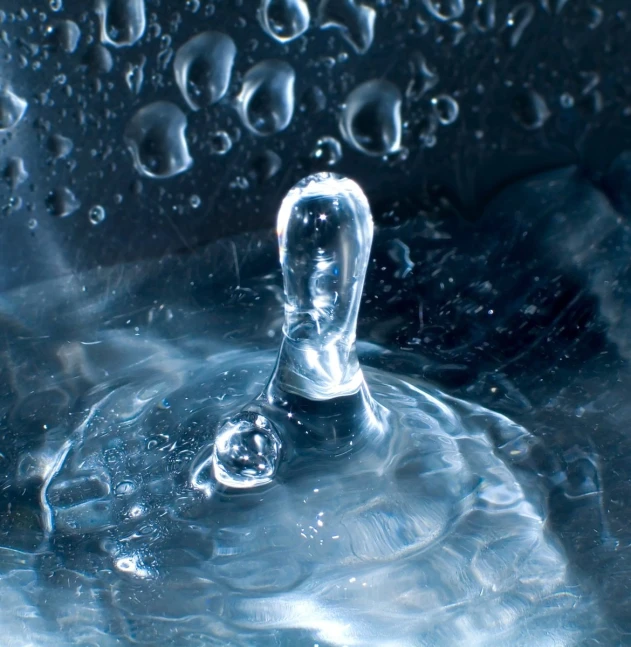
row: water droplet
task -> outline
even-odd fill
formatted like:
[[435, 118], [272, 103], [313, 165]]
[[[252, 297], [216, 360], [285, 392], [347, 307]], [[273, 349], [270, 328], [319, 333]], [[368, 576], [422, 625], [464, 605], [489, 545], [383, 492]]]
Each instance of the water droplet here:
[[87, 66], [91, 73], [97, 75], [103, 73], [109, 73], [113, 67], [113, 58], [111, 53], [103, 46], [97, 43], [90, 47], [84, 56], [83, 63]]
[[376, 13], [373, 8], [362, 4], [358, 4], [356, 0], [322, 0], [319, 7], [318, 21], [322, 29], [333, 28], [339, 29], [343, 37], [360, 55], [368, 51], [374, 39], [374, 26]]
[[562, 108], [568, 109], [573, 107], [575, 102], [573, 96], [569, 93], [565, 92], [567, 93], [563, 93], [560, 97], [560, 104]]
[[225, 486], [236, 488], [249, 488], [261, 486], [271, 482], [276, 472], [282, 448], [280, 437], [271, 422], [259, 414], [248, 412], [241, 412], [224, 424], [219, 431], [215, 443], [212, 459], [213, 473], [217, 481]]
[[382, 79], [374, 79], [360, 85], [350, 92], [346, 100], [344, 109], [339, 122], [340, 130], [345, 140], [356, 149], [369, 155], [380, 156], [395, 152], [400, 148], [402, 126], [401, 121], [401, 94], [397, 87], [390, 82]]
[[232, 147], [232, 141], [229, 135], [226, 131], [221, 130], [214, 133], [210, 136], [210, 147], [211, 153], [218, 155], [223, 155], [230, 151]]
[[246, 177], [239, 175], [232, 180], [229, 184], [229, 188], [235, 190], [233, 189], [240, 190], [246, 190], [250, 187], [249, 182]]
[[178, 49], [174, 61], [174, 68], [175, 78], [183, 97], [192, 110], [198, 110], [203, 107], [216, 103], [224, 96], [228, 88], [232, 72], [233, 65], [236, 54], [236, 47], [234, 41], [227, 35], [219, 32], [207, 31], [193, 37]]
[[406, 97], [412, 100], [420, 99], [425, 94], [437, 85], [439, 81], [439, 77], [435, 70], [430, 67], [422, 53], [418, 52], [413, 52], [410, 58], [409, 64], [412, 77], [406, 89]]
[[106, 213], [104, 208], [100, 205], [94, 205], [90, 210], [88, 216], [90, 223], [95, 226], [100, 224], [104, 221], [106, 217]]
[[74, 145], [72, 140], [59, 134], [55, 134], [50, 136], [47, 143], [47, 148], [54, 160], [67, 158], [73, 150]]
[[54, 12], [58, 12], [63, 9], [63, 1], [61, 0], [49, 0], [49, 5], [50, 9]]
[[189, 197], [189, 205], [194, 209], [198, 209], [201, 205], [201, 199], [198, 195], [194, 194]]
[[96, 12], [100, 20], [100, 32], [101, 42], [116, 47], [126, 47], [134, 45], [144, 34], [146, 26], [145, 4], [144, 0], [97, 0]]
[[50, 213], [54, 216], [61, 218], [69, 216], [77, 210], [80, 206], [80, 202], [69, 188], [65, 187], [60, 187], [50, 192], [46, 199], [46, 205]]
[[23, 99], [7, 88], [0, 89], [0, 132], [14, 128], [22, 119], [28, 107], [27, 101]]
[[597, 28], [602, 22], [604, 15], [603, 10], [599, 7], [595, 5], [590, 5], [590, 19], [588, 23], [588, 27], [592, 30]]
[[185, 4], [186, 9], [192, 13], [196, 13], [199, 11], [201, 4], [200, 0], [186, 0], [186, 6]]
[[303, 34], [308, 28], [310, 20], [309, 8], [305, 0], [262, 0], [258, 13], [259, 21], [265, 32], [277, 41], [282, 43], [291, 41]]
[[314, 149], [311, 154], [312, 158], [328, 166], [332, 166], [338, 163], [342, 158], [342, 150], [340, 142], [335, 137], [326, 136], [319, 139], [318, 140]]
[[295, 74], [294, 70], [288, 63], [278, 60], [265, 60], [255, 65], [245, 74], [241, 91], [237, 99], [237, 108], [243, 124], [252, 132], [259, 135], [269, 135], [277, 133], [285, 129], [289, 124], [292, 118], [294, 109], [294, 92]]
[[506, 25], [509, 30], [510, 37], [509, 38], [510, 47], [515, 48], [521, 39], [525, 30], [531, 22], [534, 16], [534, 7], [528, 2], [523, 2], [512, 9], [508, 15], [506, 21]]
[[134, 492], [136, 488], [135, 484], [131, 481], [122, 481], [115, 486], [115, 491], [116, 495], [123, 496], [129, 495]]
[[47, 29], [46, 34], [52, 38], [54, 42], [63, 50], [68, 53], [75, 53], [81, 36], [81, 31], [79, 27], [74, 21], [68, 20], [60, 20], [51, 25]]
[[530, 88], [514, 96], [512, 108], [512, 113], [515, 120], [527, 130], [535, 130], [543, 126], [550, 116], [550, 112], [544, 98], [538, 93]]
[[443, 22], [448, 21], [455, 20], [461, 17], [464, 12], [464, 0], [421, 0], [428, 13], [436, 19]]
[[459, 106], [456, 100], [451, 96], [443, 94], [432, 98], [431, 103], [435, 114], [439, 122], [443, 125], [449, 125], [455, 122], [459, 114]]
[[146, 56], [141, 56], [139, 63], [135, 64], [131, 62], [127, 62], [125, 67], [124, 76], [127, 85], [131, 92], [135, 94], [140, 94], [144, 80], [144, 68], [146, 61]]
[[475, 4], [473, 21], [475, 26], [480, 32], [484, 33], [491, 30], [495, 27], [496, 19], [496, 0], [477, 0]]
[[250, 175], [260, 184], [264, 183], [276, 175], [282, 166], [282, 160], [278, 154], [269, 150], [267, 150], [254, 158], [251, 164]]
[[27, 225], [30, 230], [34, 230], [36, 229], [38, 225], [38, 221], [34, 218], [30, 218], [27, 223]]
[[190, 156], [185, 135], [187, 124], [186, 116], [175, 104], [164, 101], [158, 101], [141, 108], [130, 121], [124, 133], [124, 139], [133, 157], [134, 164], [138, 172], [147, 177], [165, 179], [184, 172], [192, 166], [193, 161]]
[[3, 170], [3, 176], [11, 188], [11, 190], [15, 190], [19, 186], [26, 181], [29, 175], [25, 167], [24, 160], [19, 157], [13, 157], [8, 160], [6, 165]]

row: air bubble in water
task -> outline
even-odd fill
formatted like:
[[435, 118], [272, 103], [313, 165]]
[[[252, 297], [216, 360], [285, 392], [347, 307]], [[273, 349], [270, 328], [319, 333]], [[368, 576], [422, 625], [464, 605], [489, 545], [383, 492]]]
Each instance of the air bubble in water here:
[[444, 22], [458, 19], [464, 14], [464, 0], [422, 0], [422, 2], [427, 11], [436, 19], [442, 22]]
[[491, 30], [495, 27], [496, 19], [496, 0], [477, 0], [475, 4], [473, 21], [476, 28], [483, 33]]
[[250, 412], [242, 412], [226, 422], [221, 428], [215, 441], [212, 459], [213, 473], [218, 482], [231, 488], [251, 488], [269, 483], [275, 475], [282, 448], [280, 437], [272, 423], [261, 415]]
[[19, 157], [11, 157], [7, 162], [3, 170], [3, 177], [7, 182], [12, 190], [14, 190], [27, 180], [28, 176], [23, 159]]
[[189, 169], [194, 162], [190, 156], [185, 135], [187, 124], [186, 116], [175, 104], [165, 101], [157, 101], [138, 110], [125, 129], [124, 139], [133, 157], [134, 164], [138, 172], [147, 177], [165, 179], [181, 173]]
[[515, 48], [521, 40], [524, 32], [531, 22], [534, 16], [534, 7], [528, 2], [523, 2], [512, 9], [508, 15], [506, 21], [506, 26], [510, 29], [509, 43], [511, 48]]
[[54, 216], [61, 218], [66, 217], [72, 214], [81, 206], [79, 201], [71, 190], [67, 187], [59, 187], [50, 192], [46, 199], [46, 205], [50, 213]]
[[14, 128], [22, 119], [28, 107], [28, 102], [7, 88], [0, 89], [0, 132]]
[[237, 109], [245, 127], [257, 135], [269, 135], [277, 133], [285, 129], [289, 124], [292, 118], [294, 109], [294, 92], [295, 74], [294, 70], [288, 63], [278, 60], [265, 60], [255, 65], [245, 74], [241, 91], [237, 99]]
[[339, 162], [342, 158], [342, 150], [340, 142], [336, 138], [329, 136], [319, 138], [314, 149], [311, 154], [312, 158], [328, 166], [333, 166]]
[[226, 131], [221, 130], [214, 133], [210, 136], [210, 147], [211, 153], [218, 155], [223, 155], [229, 152], [232, 147], [232, 141], [229, 135]]
[[104, 208], [100, 205], [94, 205], [90, 210], [88, 216], [90, 223], [95, 226], [100, 224], [104, 221], [106, 217], [106, 213]]
[[310, 20], [309, 8], [305, 0], [262, 0], [258, 13], [259, 21], [265, 32], [277, 41], [282, 43], [291, 41], [303, 34], [308, 28]]
[[456, 100], [451, 96], [443, 94], [432, 98], [431, 103], [437, 119], [443, 125], [449, 125], [455, 122], [459, 114], [459, 106]]
[[97, 0], [96, 12], [100, 20], [100, 32], [101, 42], [116, 47], [126, 47], [134, 45], [144, 34], [146, 26], [145, 0]]
[[198, 110], [203, 107], [216, 103], [226, 94], [230, 80], [234, 61], [236, 54], [236, 47], [234, 41], [228, 35], [218, 32], [206, 31], [191, 38], [177, 50], [174, 61], [174, 72], [176, 81], [184, 99], [192, 110]]
[[512, 113], [515, 120], [523, 127], [527, 130], [535, 130], [543, 126], [550, 116], [550, 111], [544, 98], [538, 93], [532, 89], [527, 89], [515, 96], [513, 100]]
[[322, 29], [335, 28], [339, 30], [344, 38], [360, 55], [368, 51], [374, 39], [374, 27], [376, 12], [372, 7], [360, 4], [355, 0], [322, 0], [319, 7], [318, 21]]
[[344, 109], [339, 122], [340, 130], [345, 140], [356, 149], [369, 155], [379, 156], [388, 154], [398, 151], [400, 147], [402, 126], [401, 119], [401, 94], [398, 88], [390, 82], [382, 79], [374, 79], [360, 85], [350, 92], [346, 100]]

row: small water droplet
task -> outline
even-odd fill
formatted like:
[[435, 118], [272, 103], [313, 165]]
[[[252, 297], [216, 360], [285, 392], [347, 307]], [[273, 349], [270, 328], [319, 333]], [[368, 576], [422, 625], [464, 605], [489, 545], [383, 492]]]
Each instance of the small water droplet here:
[[412, 77], [406, 89], [406, 97], [412, 100], [418, 100], [439, 83], [439, 77], [435, 70], [429, 66], [423, 54], [419, 52], [413, 52], [410, 58], [409, 64]]
[[146, 61], [146, 56], [141, 56], [139, 63], [126, 62], [124, 76], [128, 88], [135, 94], [140, 94], [144, 80], [144, 68]]
[[28, 107], [27, 101], [16, 94], [6, 87], [0, 90], [0, 132], [11, 129], [17, 126], [22, 119]]
[[145, 0], [97, 0], [96, 11], [100, 21], [100, 32], [101, 42], [116, 47], [128, 47], [133, 45], [143, 36], [146, 27]]
[[264, 183], [276, 175], [282, 166], [282, 160], [278, 154], [270, 150], [266, 150], [254, 158], [251, 164], [250, 174], [256, 182], [260, 184]]
[[362, 54], [366, 53], [372, 44], [374, 37], [374, 27], [376, 12], [373, 8], [367, 5], [360, 4], [355, 0], [322, 0], [319, 7], [318, 18], [321, 29], [334, 28], [340, 31], [343, 37], [354, 49], [357, 53]]
[[192, 166], [193, 161], [190, 156], [185, 135], [187, 124], [186, 116], [175, 104], [164, 101], [158, 101], [141, 108], [130, 121], [125, 130], [124, 139], [133, 157], [134, 164], [138, 172], [147, 177], [165, 179], [184, 172]]
[[249, 488], [261, 486], [271, 482], [276, 472], [282, 448], [280, 437], [271, 422], [259, 414], [248, 412], [241, 412], [224, 424], [219, 431], [215, 442], [212, 459], [213, 473], [217, 481], [225, 486], [235, 488]]
[[314, 149], [311, 154], [311, 157], [327, 166], [333, 166], [339, 162], [342, 158], [342, 150], [340, 142], [336, 138], [329, 136], [319, 138]]
[[30, 218], [27, 223], [27, 225], [30, 230], [34, 230], [36, 229], [38, 225], [38, 221], [34, 218]]
[[29, 175], [25, 167], [24, 160], [19, 157], [10, 157], [7, 163], [3, 170], [3, 176], [11, 188], [11, 190], [15, 190], [19, 186], [26, 181]]
[[496, 22], [496, 0], [477, 0], [474, 10], [473, 22], [478, 31], [484, 33], [494, 29]]
[[201, 199], [198, 195], [194, 194], [189, 197], [189, 205], [194, 209], [198, 209], [201, 205]]
[[265, 32], [277, 41], [283, 43], [291, 41], [302, 35], [309, 28], [310, 16], [309, 8], [305, 0], [262, 0], [258, 13], [259, 21]]
[[122, 481], [115, 486], [115, 493], [120, 496], [125, 496], [130, 494], [134, 492], [136, 488], [135, 484], [131, 481]]
[[106, 217], [106, 213], [104, 208], [100, 205], [94, 205], [90, 210], [88, 216], [90, 223], [95, 226], [100, 224], [104, 221]]
[[435, 114], [440, 124], [445, 125], [449, 125], [453, 123], [457, 120], [459, 113], [459, 106], [456, 100], [452, 97], [448, 95], [443, 94], [432, 98], [431, 103]]
[[47, 144], [48, 151], [49, 151], [54, 160], [65, 159], [70, 155], [74, 147], [73, 140], [58, 134], [54, 134], [49, 137]]
[[567, 93], [563, 93], [560, 97], [560, 104], [562, 108], [568, 109], [573, 107], [575, 102], [573, 96], [569, 93], [565, 92]]
[[112, 55], [103, 45], [97, 43], [91, 46], [84, 55], [83, 62], [92, 74], [97, 75], [103, 73], [108, 73], [112, 70], [114, 62]]
[[464, 0], [422, 0], [423, 5], [430, 15], [439, 21], [444, 22], [458, 19], [464, 14]]
[[380, 156], [396, 152], [400, 147], [402, 126], [401, 119], [401, 94], [398, 88], [390, 82], [382, 79], [374, 79], [360, 85], [350, 92], [346, 100], [344, 109], [341, 115], [339, 123], [341, 133], [345, 140], [356, 149], [369, 155]]
[[295, 74], [294, 70], [288, 63], [278, 60], [264, 60], [248, 70], [244, 76], [242, 88], [237, 99], [237, 109], [244, 125], [252, 132], [258, 135], [269, 135], [277, 133], [285, 129], [291, 121], [294, 109], [294, 92]]
[[228, 88], [232, 72], [233, 65], [236, 54], [236, 46], [232, 38], [220, 32], [206, 31], [193, 37], [178, 49], [174, 61], [174, 72], [176, 81], [184, 99], [192, 110], [198, 110], [203, 107], [211, 105], [219, 101], [225, 94]]
[[515, 48], [521, 40], [524, 32], [533, 19], [535, 11], [531, 3], [524, 2], [514, 7], [507, 16], [506, 25], [509, 31], [509, 43], [511, 48]]
[[49, 26], [46, 31], [47, 36], [51, 37], [52, 41], [63, 50], [68, 53], [74, 53], [76, 50], [81, 37], [81, 31], [79, 27], [74, 21], [68, 20], [60, 20]]
[[54, 12], [58, 12], [62, 10], [63, 8], [63, 1], [61, 0], [49, 0], [49, 5], [50, 9]]
[[535, 130], [543, 126], [550, 116], [550, 111], [544, 98], [538, 93], [532, 89], [528, 89], [514, 96], [512, 108], [512, 113], [515, 120], [523, 127], [527, 130]]
[[76, 211], [80, 207], [80, 203], [73, 192], [67, 187], [61, 187], [55, 189], [49, 193], [46, 199], [46, 205], [50, 213], [54, 216], [61, 218], [67, 217]]
[[185, 4], [186, 9], [192, 13], [196, 13], [199, 11], [201, 4], [200, 0], [186, 0], [186, 6]]
[[212, 154], [223, 155], [229, 152], [232, 147], [232, 141], [229, 135], [226, 131], [220, 130], [210, 135], [210, 149]]

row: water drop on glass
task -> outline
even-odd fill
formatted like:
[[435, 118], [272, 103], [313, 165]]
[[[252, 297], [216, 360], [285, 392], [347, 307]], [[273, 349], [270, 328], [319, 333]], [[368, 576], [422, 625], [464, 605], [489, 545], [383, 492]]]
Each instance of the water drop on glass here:
[[49, 5], [50, 9], [54, 12], [58, 12], [62, 10], [63, 8], [63, 1], [61, 0], [49, 0]]
[[527, 130], [535, 130], [543, 126], [550, 116], [550, 111], [544, 98], [538, 93], [532, 89], [527, 89], [515, 96], [512, 103], [512, 113], [514, 118], [521, 126]]
[[562, 108], [568, 109], [573, 107], [575, 102], [573, 96], [569, 93], [563, 93], [560, 97], [560, 104]]
[[474, 10], [473, 22], [478, 31], [483, 33], [491, 30], [495, 27], [496, 19], [496, 0], [477, 0]]
[[83, 57], [83, 62], [92, 74], [97, 75], [104, 73], [108, 73], [112, 70], [114, 62], [112, 55], [103, 45], [97, 43], [91, 46]]
[[51, 38], [54, 43], [67, 53], [74, 53], [76, 50], [81, 37], [81, 31], [79, 27], [74, 21], [68, 20], [61, 20], [48, 27], [46, 32]]
[[104, 208], [100, 205], [94, 205], [90, 210], [88, 216], [90, 223], [95, 226], [100, 224], [104, 221], [106, 217], [106, 213]]
[[283, 43], [291, 41], [303, 34], [309, 28], [310, 16], [309, 8], [305, 0], [262, 0], [258, 13], [259, 21], [265, 32], [277, 41]]
[[365, 82], [352, 90], [346, 99], [345, 104], [339, 123], [341, 134], [348, 143], [358, 150], [369, 155], [380, 156], [396, 152], [400, 147], [402, 126], [401, 119], [401, 94], [398, 88], [390, 82], [382, 79], [376, 79]]
[[10, 157], [8, 160], [3, 170], [3, 177], [12, 190], [14, 190], [19, 186], [26, 181], [29, 175], [26, 170], [24, 160], [19, 157]]
[[27, 101], [16, 94], [6, 87], [0, 90], [0, 132], [16, 127], [23, 117], [27, 109], [28, 105]]
[[124, 76], [128, 88], [135, 94], [140, 94], [144, 80], [144, 68], [146, 61], [146, 57], [141, 56], [139, 63], [126, 62]]
[[229, 135], [226, 131], [221, 130], [210, 135], [210, 149], [212, 154], [223, 155], [229, 152], [232, 147], [232, 141]]
[[531, 22], [534, 16], [534, 7], [528, 2], [523, 2], [512, 9], [508, 15], [506, 21], [506, 25], [509, 30], [509, 43], [511, 48], [515, 48], [521, 40], [524, 32]]
[[336, 138], [327, 136], [319, 138], [314, 149], [311, 154], [312, 158], [328, 166], [333, 166], [339, 162], [342, 158], [342, 148], [340, 143]]
[[38, 221], [34, 218], [30, 218], [27, 223], [27, 225], [30, 230], [34, 230], [36, 229], [38, 225]]
[[237, 109], [243, 123], [250, 131], [258, 135], [269, 135], [277, 133], [285, 129], [291, 121], [294, 109], [294, 92], [295, 74], [294, 70], [288, 63], [278, 60], [264, 60], [248, 70], [244, 76], [242, 88], [237, 99]]
[[67, 187], [59, 187], [50, 192], [46, 199], [46, 205], [48, 210], [53, 216], [61, 218], [67, 217], [76, 211], [80, 207], [80, 203], [73, 192]]
[[272, 481], [277, 469], [282, 447], [280, 437], [271, 422], [259, 414], [248, 412], [242, 412], [229, 420], [221, 427], [216, 438], [212, 457], [213, 473], [217, 481], [225, 486], [236, 488], [250, 488], [264, 485]]
[[218, 32], [206, 31], [191, 38], [177, 50], [174, 61], [174, 71], [176, 82], [186, 102], [193, 111], [216, 103], [225, 95], [230, 81], [234, 61], [236, 54], [236, 46], [233, 40], [228, 35]]
[[406, 97], [412, 100], [418, 100], [439, 83], [439, 77], [435, 70], [430, 67], [422, 53], [418, 52], [413, 52], [410, 58], [409, 65], [412, 78], [411, 78], [406, 89]]
[[319, 7], [318, 18], [321, 29], [334, 28], [340, 31], [343, 37], [354, 49], [357, 53], [362, 54], [366, 53], [372, 44], [374, 37], [374, 28], [376, 12], [372, 7], [358, 3], [357, 0], [322, 0]]
[[431, 103], [435, 114], [440, 124], [445, 125], [449, 125], [455, 122], [459, 114], [459, 106], [456, 100], [451, 96], [443, 94], [432, 98]]
[[67, 158], [73, 150], [74, 145], [72, 140], [64, 136], [58, 134], [54, 134], [49, 137], [47, 144], [48, 151], [55, 160]]
[[124, 139], [132, 155], [137, 171], [147, 177], [165, 179], [184, 172], [192, 166], [193, 162], [189, 152], [185, 134], [187, 123], [186, 116], [175, 104], [164, 101], [158, 101], [141, 108], [130, 121], [125, 130]]
[[116, 47], [126, 47], [134, 45], [144, 34], [146, 26], [145, 4], [144, 0], [97, 0], [96, 11], [100, 21], [100, 32], [101, 42]]
[[464, 0], [422, 0], [423, 5], [431, 16], [440, 21], [444, 22], [458, 19], [464, 14]]
[[249, 174], [256, 182], [260, 184], [264, 183], [276, 175], [282, 166], [282, 161], [279, 155], [273, 151], [267, 150], [256, 156], [252, 161]]
[[201, 205], [201, 199], [198, 195], [194, 194], [189, 197], [189, 205], [194, 209], [198, 209]]

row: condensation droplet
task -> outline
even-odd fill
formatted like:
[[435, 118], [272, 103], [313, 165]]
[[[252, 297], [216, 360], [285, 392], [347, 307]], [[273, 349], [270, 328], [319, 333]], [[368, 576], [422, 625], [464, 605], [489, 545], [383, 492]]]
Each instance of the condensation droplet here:
[[28, 179], [29, 174], [26, 170], [24, 160], [19, 157], [10, 157], [8, 160], [3, 170], [3, 176], [6, 181], [12, 190], [14, 190]]
[[294, 92], [295, 74], [294, 70], [288, 63], [278, 60], [265, 60], [255, 65], [245, 74], [241, 91], [237, 99], [237, 109], [243, 123], [250, 131], [258, 135], [269, 135], [277, 133], [285, 129], [289, 124], [292, 118], [294, 109]]
[[273, 151], [269, 150], [268, 149], [254, 158], [251, 164], [250, 170], [250, 174], [253, 179], [260, 184], [264, 183], [276, 175], [282, 166], [282, 161], [279, 155]]
[[543, 126], [550, 116], [550, 111], [544, 98], [538, 93], [532, 89], [528, 89], [514, 96], [512, 107], [512, 113], [514, 118], [521, 126], [527, 130], [536, 130]]
[[401, 120], [401, 94], [398, 88], [390, 82], [382, 79], [374, 79], [360, 85], [350, 92], [346, 100], [345, 105], [339, 121], [340, 130], [345, 140], [356, 149], [369, 155], [380, 156], [395, 152], [400, 148], [402, 127]]
[[435, 114], [440, 124], [445, 125], [449, 125], [453, 123], [457, 120], [459, 113], [459, 105], [454, 98], [446, 94], [442, 94], [432, 98], [431, 103]]
[[79, 201], [71, 190], [67, 187], [59, 187], [50, 192], [46, 199], [46, 205], [51, 215], [61, 218], [67, 217], [73, 213], [81, 206]]
[[30, 230], [34, 230], [36, 229], [38, 225], [38, 221], [34, 218], [30, 218], [27, 223], [27, 225]]
[[531, 22], [534, 16], [534, 7], [528, 2], [523, 2], [512, 9], [508, 15], [506, 21], [506, 25], [509, 30], [509, 43], [511, 48], [515, 48], [521, 40], [524, 32]]
[[196, 194], [194, 194], [189, 197], [189, 205], [194, 209], [198, 209], [201, 205], [201, 198]]
[[146, 26], [145, 0], [97, 0], [96, 12], [100, 20], [100, 32], [101, 42], [116, 47], [126, 47], [134, 45], [144, 34]]
[[63, 1], [61, 0], [49, 0], [49, 5], [50, 9], [54, 12], [58, 12], [62, 10], [63, 8]]
[[81, 31], [79, 27], [74, 21], [68, 20], [60, 20], [49, 26], [46, 31], [46, 34], [51, 37], [53, 43], [57, 45], [63, 50], [68, 53], [74, 53], [76, 50], [81, 37]]
[[478, 31], [484, 33], [493, 29], [496, 23], [496, 0], [477, 0], [474, 10], [473, 22]]
[[571, 94], [566, 92], [567, 93], [563, 93], [560, 97], [560, 104], [562, 108], [568, 109], [573, 107], [575, 102], [574, 103], [574, 98]]
[[130, 121], [125, 130], [124, 139], [132, 155], [137, 171], [146, 177], [164, 179], [184, 172], [192, 166], [193, 161], [190, 156], [185, 135], [187, 124], [186, 116], [175, 104], [164, 101], [158, 101], [141, 108]]
[[8, 88], [5, 88], [0, 91], [0, 132], [11, 129], [17, 126], [22, 119], [28, 107], [27, 101], [17, 95]]
[[262, 0], [258, 13], [259, 22], [266, 33], [277, 41], [283, 43], [288, 42], [302, 35], [309, 28], [310, 16], [309, 8], [305, 0]]
[[321, 29], [334, 28], [339, 29], [343, 37], [354, 49], [357, 53], [362, 54], [366, 53], [372, 44], [374, 37], [374, 28], [376, 13], [372, 7], [358, 3], [354, 0], [322, 0], [319, 7], [318, 22]]
[[88, 216], [90, 223], [95, 226], [100, 224], [104, 221], [106, 217], [106, 213], [104, 208], [100, 205], [94, 205], [90, 210]]
[[47, 144], [48, 151], [55, 160], [67, 158], [71, 153], [74, 147], [73, 141], [66, 137], [58, 134], [54, 134], [49, 137]]
[[210, 136], [210, 147], [211, 153], [218, 155], [223, 155], [230, 151], [232, 147], [232, 141], [229, 135], [226, 131], [221, 130], [214, 133]]
[[127, 85], [131, 92], [135, 94], [140, 94], [144, 80], [144, 67], [146, 63], [146, 57], [142, 55], [138, 63], [127, 62], [124, 71], [124, 77]]
[[435, 70], [430, 67], [422, 53], [418, 52], [413, 52], [410, 58], [409, 64], [412, 77], [406, 89], [406, 98], [414, 100], [419, 99], [436, 86], [439, 81], [439, 77]]
[[198, 110], [203, 107], [216, 103], [224, 96], [228, 88], [232, 72], [233, 65], [236, 54], [236, 47], [234, 41], [227, 35], [219, 32], [207, 31], [193, 37], [178, 49], [174, 61], [174, 72], [176, 81], [184, 99], [192, 110]]
[[329, 136], [319, 138], [314, 149], [311, 154], [311, 157], [327, 166], [333, 166], [339, 162], [342, 158], [342, 148], [340, 143], [336, 138]]
[[458, 19], [464, 14], [464, 0], [422, 0], [423, 5], [431, 16], [440, 21], [444, 22]]
[[88, 68], [91, 73], [97, 75], [103, 73], [108, 73], [112, 70], [114, 61], [111, 53], [103, 46], [97, 43], [90, 47], [84, 56], [83, 62]]

